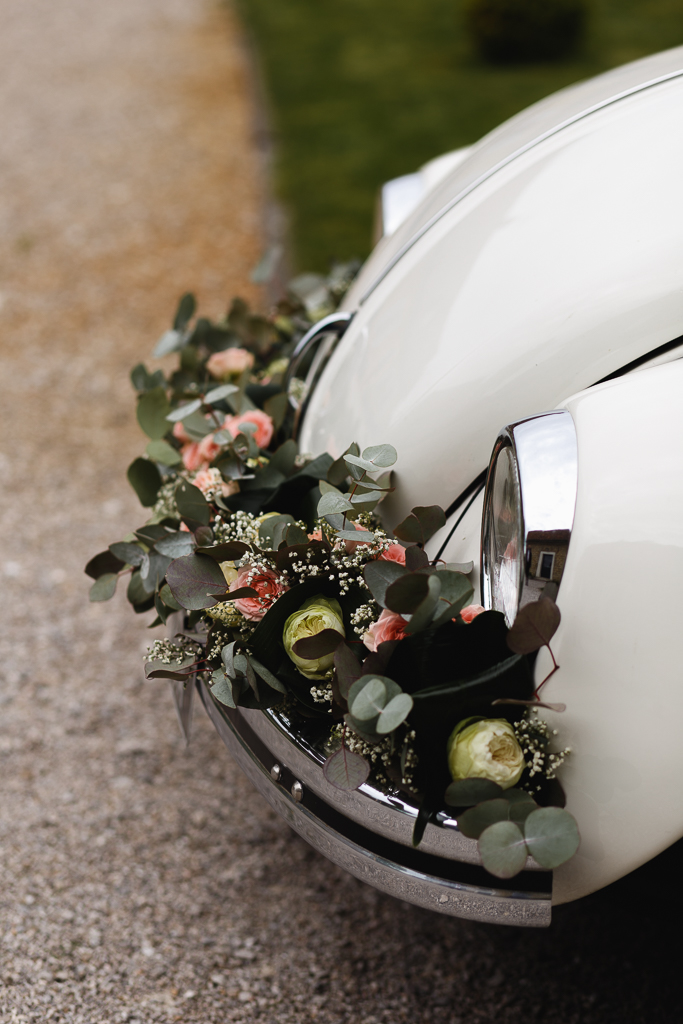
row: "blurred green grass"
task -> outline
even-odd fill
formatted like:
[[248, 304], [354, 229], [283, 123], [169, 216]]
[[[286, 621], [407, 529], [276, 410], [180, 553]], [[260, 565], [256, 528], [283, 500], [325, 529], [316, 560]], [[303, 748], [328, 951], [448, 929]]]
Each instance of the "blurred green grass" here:
[[296, 268], [326, 272], [332, 259], [363, 258], [369, 253], [376, 192], [383, 181], [413, 171], [434, 156], [472, 142], [521, 109], [564, 86], [639, 57], [683, 43], [683, 0], [593, 0], [589, 31], [580, 53], [561, 63], [498, 67], [485, 64], [474, 52], [463, 26], [463, 0], [237, 0], [238, 9], [261, 62], [277, 144], [275, 178], [277, 192], [289, 215]]

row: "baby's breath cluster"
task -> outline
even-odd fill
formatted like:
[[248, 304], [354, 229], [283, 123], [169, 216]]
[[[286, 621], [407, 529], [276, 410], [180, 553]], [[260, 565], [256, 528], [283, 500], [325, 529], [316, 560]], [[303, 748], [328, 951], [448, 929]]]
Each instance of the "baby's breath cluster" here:
[[242, 511], [236, 511], [228, 517], [224, 514], [217, 514], [213, 526], [214, 535], [218, 543], [225, 543], [231, 541], [238, 541], [249, 544], [257, 544], [259, 535], [259, 523], [253, 514]]
[[158, 522], [166, 518], [181, 518], [175, 500], [175, 492], [178, 482], [177, 477], [168, 481], [161, 486], [158, 492], [157, 498], [152, 509], [152, 521]]
[[180, 638], [175, 641], [167, 639], [158, 639], [148, 648], [144, 660], [150, 662], [159, 662], [166, 665], [180, 664], [190, 656], [195, 657], [199, 643], [188, 638]]
[[[551, 730], [546, 722], [538, 717], [538, 709], [534, 708], [530, 717], [521, 720], [513, 724], [514, 731], [523, 753], [528, 770], [530, 780], [539, 775], [549, 780], [555, 778], [557, 769], [563, 764], [566, 758], [571, 752], [571, 748], [567, 747], [558, 752], [552, 752], [547, 749], [552, 737], [558, 735], [558, 730]], [[540, 791], [541, 785], [534, 782], [530, 785], [536, 792]]]
[[367, 632], [369, 626], [376, 621], [381, 611], [380, 606], [375, 602], [360, 605], [351, 615], [350, 620], [356, 634], [361, 637]]

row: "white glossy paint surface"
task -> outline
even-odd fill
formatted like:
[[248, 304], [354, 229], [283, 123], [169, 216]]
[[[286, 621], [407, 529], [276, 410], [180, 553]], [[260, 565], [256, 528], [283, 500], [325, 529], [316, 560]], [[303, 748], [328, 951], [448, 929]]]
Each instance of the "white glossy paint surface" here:
[[624, 92], [683, 68], [683, 47], [678, 47], [625, 65], [557, 92], [522, 111], [495, 129], [472, 147], [469, 157], [418, 205], [413, 213], [390, 238], [384, 239], [370, 256], [348, 297], [349, 308], [353, 308], [386, 264], [422, 227], [426, 222], [480, 176], [521, 148], [559, 125], [596, 105]]
[[[546, 713], [547, 720], [560, 730], [560, 741], [573, 750], [560, 775], [568, 797], [568, 807], [579, 823], [582, 839], [579, 854], [555, 874], [554, 902], [566, 902], [600, 888], [644, 863], [683, 835], [683, 741], [683, 676], [680, 651], [683, 609], [683, 360], [631, 375], [580, 394], [566, 403], [578, 430], [579, 482], [574, 524], [564, 576], [557, 597], [563, 620], [551, 646], [561, 667], [544, 688], [542, 697], [568, 705], [565, 714]], [[548, 671], [549, 657], [538, 658], [537, 682]]]
[[558, 133], [495, 174], [446, 215], [402, 259], [359, 311], [327, 368], [309, 407], [301, 438], [303, 450], [341, 452], [354, 438], [362, 445], [391, 442], [399, 452], [397, 491], [386, 509], [388, 523], [397, 521], [413, 504], [438, 503], [446, 507], [486, 467], [494, 437], [502, 425], [548, 409], [648, 351], [683, 334], [683, 79], [675, 79], [602, 109]]

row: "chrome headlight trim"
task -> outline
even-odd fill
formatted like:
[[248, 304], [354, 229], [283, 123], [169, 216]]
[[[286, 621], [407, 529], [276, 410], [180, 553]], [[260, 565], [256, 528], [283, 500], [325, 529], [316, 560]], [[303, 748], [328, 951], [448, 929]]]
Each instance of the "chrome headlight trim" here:
[[[481, 557], [481, 579], [482, 603], [486, 608], [504, 611], [509, 625], [522, 606], [538, 598], [547, 584], [561, 581], [573, 524], [578, 482], [578, 455], [576, 433], [571, 415], [565, 410], [555, 410], [505, 426], [495, 442], [488, 470], [482, 520]], [[501, 472], [506, 472], [509, 483], [505, 494], [514, 507], [514, 522], [509, 518], [504, 532], [507, 546], [502, 557], [499, 552], [501, 532], [500, 526]]]

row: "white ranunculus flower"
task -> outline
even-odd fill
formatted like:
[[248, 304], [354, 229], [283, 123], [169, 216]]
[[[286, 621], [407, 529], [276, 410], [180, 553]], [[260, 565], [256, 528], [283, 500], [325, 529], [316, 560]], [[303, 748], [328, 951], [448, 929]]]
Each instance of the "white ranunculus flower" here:
[[287, 654], [302, 674], [310, 679], [321, 679], [334, 662], [334, 653], [315, 659], [304, 659], [293, 652], [292, 647], [298, 640], [313, 636], [326, 629], [335, 630], [345, 637], [345, 631], [341, 607], [336, 599], [328, 599], [321, 595], [316, 595], [305, 602], [299, 610], [291, 615], [286, 621], [283, 633], [283, 641]]
[[522, 776], [525, 766], [523, 753], [510, 723], [503, 719], [485, 719], [475, 721], [468, 725], [462, 722], [457, 725], [449, 739], [447, 748], [449, 769], [453, 780], [468, 778], [486, 778], [506, 789], [514, 786]]

